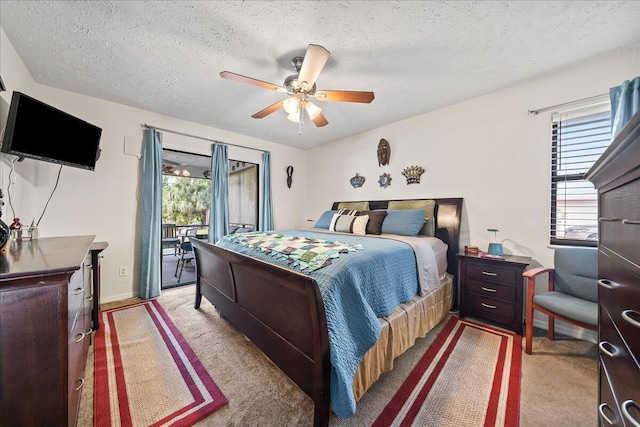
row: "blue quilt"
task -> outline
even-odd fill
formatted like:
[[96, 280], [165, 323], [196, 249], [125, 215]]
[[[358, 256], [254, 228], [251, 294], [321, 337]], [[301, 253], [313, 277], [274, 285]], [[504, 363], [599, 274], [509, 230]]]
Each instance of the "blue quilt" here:
[[[334, 411], [339, 417], [348, 418], [355, 414], [356, 404], [352, 389], [353, 378], [363, 356], [377, 341], [381, 328], [378, 318], [389, 315], [400, 303], [408, 301], [417, 293], [418, 285], [416, 262], [413, 250], [408, 244], [389, 239], [359, 236], [330, 234], [305, 230], [279, 230], [277, 234], [334, 241], [354, 245], [362, 245], [363, 249], [342, 254], [328, 265], [310, 272], [303, 272], [317, 281], [326, 311], [330, 350], [331, 370], [331, 403]], [[293, 267], [284, 259], [277, 258], [251, 247], [236, 244], [227, 236], [218, 241], [216, 245], [287, 268], [301, 272], [300, 267]]]

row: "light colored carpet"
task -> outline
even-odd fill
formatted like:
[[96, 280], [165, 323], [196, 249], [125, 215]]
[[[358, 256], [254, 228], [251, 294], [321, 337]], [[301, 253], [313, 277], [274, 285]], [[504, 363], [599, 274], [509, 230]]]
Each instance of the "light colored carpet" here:
[[[230, 403], [196, 425], [201, 426], [278, 426], [312, 425], [313, 405], [311, 400], [248, 340], [219, 316], [215, 308], [204, 297], [200, 310], [193, 310], [194, 285], [164, 291], [159, 298], [160, 302], [217, 384], [228, 399]], [[556, 341], [550, 342], [543, 336], [534, 338], [532, 355], [522, 354], [521, 426], [585, 426], [597, 424], [597, 352], [594, 344], [558, 336]], [[382, 376], [358, 403], [356, 416], [346, 420], [340, 419], [331, 413], [330, 426], [370, 426], [435, 338], [445, 322], [441, 322], [437, 327], [396, 360], [394, 370]], [[93, 348], [91, 347], [86, 372], [78, 426], [91, 426], [93, 410]], [[107, 308], [137, 301], [130, 300], [120, 304], [109, 304]]]

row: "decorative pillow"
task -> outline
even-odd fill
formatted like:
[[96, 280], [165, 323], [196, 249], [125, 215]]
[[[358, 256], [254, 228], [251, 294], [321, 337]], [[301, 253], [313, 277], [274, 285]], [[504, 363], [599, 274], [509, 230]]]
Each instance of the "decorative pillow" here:
[[328, 229], [329, 227], [334, 214], [337, 213], [337, 210], [328, 210], [330, 211], [325, 211], [320, 217], [316, 223], [314, 228], [321, 228]]
[[338, 209], [342, 209], [361, 210], [369, 210], [369, 204], [368, 200], [363, 202], [340, 202], [338, 205]]
[[373, 234], [377, 235], [381, 234], [381, 230], [382, 224], [387, 214], [387, 210], [375, 210], [373, 211], [361, 211], [357, 214], [362, 216], [366, 215], [369, 216], [369, 220], [367, 224], [366, 231], [367, 234]]
[[387, 215], [382, 224], [381, 232], [385, 234], [394, 234], [412, 236], [416, 236], [422, 227], [425, 214], [425, 210], [419, 209], [421, 210], [388, 210]]
[[334, 215], [333, 215], [330, 223], [328, 227], [330, 231], [336, 231], [334, 230], [335, 226], [335, 223], [338, 217], [342, 215], [349, 216], [354, 217], [352, 216], [357, 216], [358, 212], [357, 210], [342, 209], [338, 209]]
[[369, 220], [369, 216], [367, 215], [360, 216], [342, 215], [334, 214], [335, 220], [333, 223], [333, 228], [330, 228], [330, 231], [333, 231], [346, 233], [350, 233], [358, 235], [365, 235], [366, 231], [366, 227]]
[[435, 236], [436, 227], [435, 218], [435, 210], [436, 204], [435, 200], [413, 200], [389, 201], [388, 206], [388, 210], [407, 210], [424, 209], [425, 211], [424, 223], [418, 234], [433, 237]]

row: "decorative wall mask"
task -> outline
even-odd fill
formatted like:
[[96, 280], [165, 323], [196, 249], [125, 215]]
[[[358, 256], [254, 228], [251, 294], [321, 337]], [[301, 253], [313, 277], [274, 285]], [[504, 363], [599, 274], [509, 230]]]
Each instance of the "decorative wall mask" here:
[[379, 178], [378, 183], [379, 181], [380, 187], [384, 188], [388, 187], [391, 183], [392, 178], [391, 178], [390, 174], [386, 173], [383, 173]]
[[407, 185], [412, 184], [420, 183], [421, 175], [426, 171], [422, 167], [418, 166], [409, 166], [402, 171], [402, 175], [406, 177]]
[[381, 139], [378, 145], [377, 152], [378, 161], [380, 166], [384, 165], [388, 165], [390, 160], [390, 150], [391, 152], [390, 146], [387, 140]]
[[358, 174], [360, 173], [356, 173], [356, 175], [350, 179], [350, 182], [353, 187], [356, 188], [362, 187], [365, 181], [365, 177], [360, 175]]
[[286, 168], [287, 178], [286, 182], [288, 188], [291, 188], [292, 182], [292, 177], [294, 170], [293, 166], [289, 166]]

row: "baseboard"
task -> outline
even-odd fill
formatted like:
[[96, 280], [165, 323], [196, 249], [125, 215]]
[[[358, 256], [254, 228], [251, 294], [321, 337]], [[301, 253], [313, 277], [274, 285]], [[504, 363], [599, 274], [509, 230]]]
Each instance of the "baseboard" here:
[[[555, 332], [564, 335], [578, 339], [594, 343], [598, 343], [598, 339], [597, 332], [564, 323], [564, 322], [556, 320], [555, 327]], [[548, 321], [545, 319], [540, 319], [534, 318], [533, 326], [541, 329], [548, 330]]]
[[114, 302], [138, 297], [138, 295], [137, 294], [129, 293], [125, 293], [127, 294], [112, 295], [107, 297], [101, 296], [99, 303], [102, 304]]

